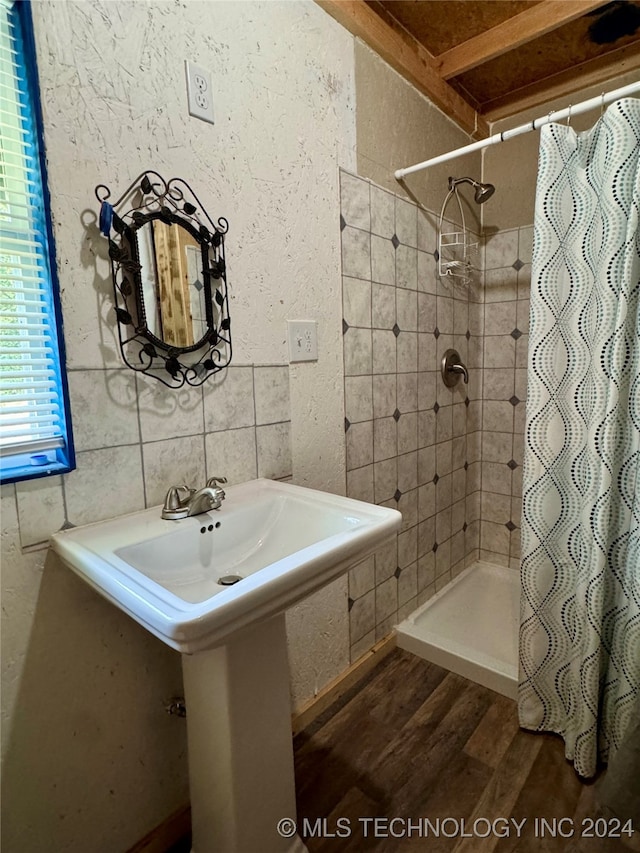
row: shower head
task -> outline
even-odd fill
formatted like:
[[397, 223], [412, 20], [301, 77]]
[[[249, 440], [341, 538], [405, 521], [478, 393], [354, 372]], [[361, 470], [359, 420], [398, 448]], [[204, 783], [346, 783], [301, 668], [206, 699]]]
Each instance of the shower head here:
[[489, 183], [477, 183], [475, 190], [474, 199], [477, 204], [482, 204], [488, 200], [495, 192], [495, 186]]
[[454, 190], [458, 184], [467, 182], [471, 184], [475, 189], [474, 199], [477, 204], [482, 204], [488, 200], [495, 192], [495, 186], [489, 183], [482, 183], [468, 177], [459, 178], [449, 177], [449, 191]]

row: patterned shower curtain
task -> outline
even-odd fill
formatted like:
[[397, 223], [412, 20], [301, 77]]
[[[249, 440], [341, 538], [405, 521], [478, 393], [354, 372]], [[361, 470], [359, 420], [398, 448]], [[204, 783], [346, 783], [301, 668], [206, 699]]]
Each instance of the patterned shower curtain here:
[[577, 133], [565, 125], [552, 124], [542, 127], [535, 215], [524, 476], [519, 711], [521, 726], [534, 730], [556, 732], [565, 739], [566, 754], [582, 777], [593, 776], [599, 759], [605, 760], [620, 744], [640, 696], [640, 266], [640, 99], [625, 99], [612, 104], [589, 132]]

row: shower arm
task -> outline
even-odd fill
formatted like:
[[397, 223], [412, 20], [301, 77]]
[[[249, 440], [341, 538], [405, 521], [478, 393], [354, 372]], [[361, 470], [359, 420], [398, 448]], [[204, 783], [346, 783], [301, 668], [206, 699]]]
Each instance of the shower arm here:
[[457, 185], [463, 183], [468, 183], [475, 187], [479, 182], [469, 177], [465, 177], [459, 178], [449, 177], [449, 189], [450, 191], [454, 190]]

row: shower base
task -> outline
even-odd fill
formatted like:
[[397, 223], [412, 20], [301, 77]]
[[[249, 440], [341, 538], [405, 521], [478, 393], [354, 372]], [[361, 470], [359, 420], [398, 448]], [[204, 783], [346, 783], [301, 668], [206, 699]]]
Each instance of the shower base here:
[[519, 573], [515, 570], [479, 561], [474, 563], [397, 627], [397, 646], [429, 661], [513, 699], [517, 699], [518, 670], [519, 594], [520, 596]]

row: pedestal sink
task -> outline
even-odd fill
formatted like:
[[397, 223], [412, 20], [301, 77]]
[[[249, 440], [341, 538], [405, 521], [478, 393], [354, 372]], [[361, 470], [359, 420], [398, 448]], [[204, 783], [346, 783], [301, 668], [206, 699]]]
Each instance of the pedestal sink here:
[[162, 520], [159, 507], [54, 534], [51, 545], [63, 561], [93, 588], [182, 655], [187, 720], [193, 845], [191, 853], [292, 853], [307, 849], [290, 824], [280, 836], [277, 824], [286, 817], [295, 820], [295, 795], [290, 720], [289, 679], [284, 610], [345, 572], [356, 561], [370, 554], [401, 525], [400, 512], [313, 490], [263, 479], [226, 488], [226, 500], [220, 510], [175, 521]]

